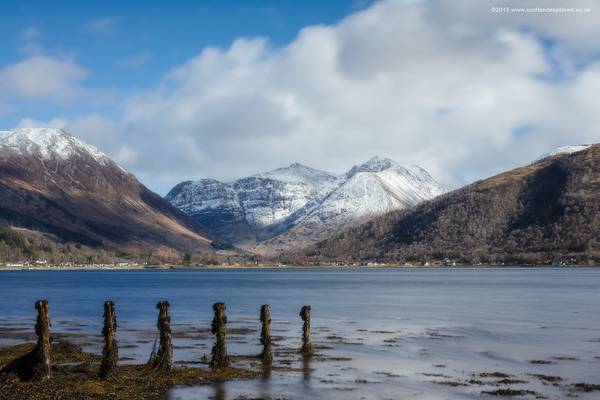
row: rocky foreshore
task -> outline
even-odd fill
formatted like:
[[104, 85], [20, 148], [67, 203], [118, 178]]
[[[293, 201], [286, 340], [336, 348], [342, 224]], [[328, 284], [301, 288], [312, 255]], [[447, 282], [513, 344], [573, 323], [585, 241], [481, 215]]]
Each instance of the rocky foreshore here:
[[[60, 399], [142, 399], [146, 400], [157, 399], [164, 399], [170, 388], [176, 385], [196, 385], [235, 379], [249, 379], [259, 377], [261, 371], [244, 368], [223, 368], [218, 370], [186, 367], [175, 367], [168, 375], [149, 369], [147, 365], [118, 365], [109, 379], [102, 379], [100, 372], [100, 356], [83, 352], [80, 347], [64, 340], [51, 344], [54, 363], [51, 369], [51, 378], [35, 382], [23, 382], [14, 374], [0, 380], [0, 399], [29, 399], [33, 400]], [[12, 360], [21, 356], [32, 350], [34, 343], [27, 343], [0, 349], [0, 369]]]

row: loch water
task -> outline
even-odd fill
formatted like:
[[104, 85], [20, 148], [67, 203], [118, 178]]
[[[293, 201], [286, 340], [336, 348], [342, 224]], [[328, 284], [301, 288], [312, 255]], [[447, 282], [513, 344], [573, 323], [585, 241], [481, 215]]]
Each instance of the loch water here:
[[[199, 362], [204, 354], [209, 354], [213, 339], [207, 329], [212, 318], [212, 303], [219, 301], [227, 303], [229, 352], [238, 365], [254, 363], [244, 356], [260, 353], [258, 313], [262, 304], [271, 304], [272, 324], [276, 368], [261, 379], [204, 386], [173, 388], [170, 399], [239, 399], [250, 398], [295, 399], [468, 399], [487, 398], [486, 392], [506, 388], [532, 391], [522, 398], [544, 397], [557, 400], [575, 394], [581, 399], [599, 399], [600, 392], [570, 393], [571, 384], [580, 382], [600, 384], [600, 268], [437, 268], [425, 269], [381, 268], [307, 269], [303, 268], [107, 271], [0, 271], [0, 347], [33, 339], [34, 301], [43, 298], [49, 300], [52, 331], [83, 346], [85, 350], [100, 352], [103, 301], [114, 300], [117, 310], [119, 351], [122, 363], [147, 361], [156, 337], [156, 303], [161, 299], [170, 301], [176, 363], [208, 368]], [[301, 321], [297, 313], [305, 303], [312, 306], [312, 332], [318, 355], [307, 361], [293, 350], [300, 347]], [[550, 383], [539, 376], [561, 377], [559, 382]]]

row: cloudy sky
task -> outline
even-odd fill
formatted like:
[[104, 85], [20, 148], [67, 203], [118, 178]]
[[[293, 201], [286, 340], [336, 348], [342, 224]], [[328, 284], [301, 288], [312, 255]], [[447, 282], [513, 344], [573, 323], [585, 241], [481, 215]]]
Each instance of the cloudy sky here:
[[[376, 154], [393, 158], [402, 163], [421, 165], [450, 189], [527, 162], [560, 145], [600, 142], [600, 6], [592, 0], [450, 0], [316, 1], [274, 0], [137, 2], [13, 1], [4, 1], [0, 18], [0, 130], [26, 126], [58, 126], [99, 147], [137, 175], [161, 195], [182, 180], [210, 177], [227, 180], [297, 162], [340, 173]], [[491, 7], [577, 7], [583, 9], [558, 12], [497, 11]]]

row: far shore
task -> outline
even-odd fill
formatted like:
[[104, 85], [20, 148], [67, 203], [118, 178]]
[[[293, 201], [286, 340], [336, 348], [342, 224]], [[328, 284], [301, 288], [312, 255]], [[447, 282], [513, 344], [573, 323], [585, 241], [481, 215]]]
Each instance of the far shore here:
[[13, 266], [0, 265], [0, 271], [115, 271], [165, 270], [219, 270], [260, 269], [298, 269], [302, 268], [311, 269], [338, 269], [342, 270], [363, 269], [450, 269], [473, 268], [479, 269], [502, 268], [595, 268], [599, 265], [504, 265], [492, 264], [470, 265], [409, 265], [387, 264], [365, 265], [347, 265], [333, 264], [311, 265], [245, 264], [223, 265], [184, 265], [180, 264], [158, 265], [143, 265], [139, 264], [121, 265], [90, 265], [82, 264], [65, 266], [59, 265], [33, 265]]

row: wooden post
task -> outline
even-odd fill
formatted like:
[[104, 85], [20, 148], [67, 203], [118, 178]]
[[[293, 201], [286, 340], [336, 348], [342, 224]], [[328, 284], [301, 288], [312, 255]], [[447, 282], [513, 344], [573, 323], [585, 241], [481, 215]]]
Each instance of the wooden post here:
[[102, 377], [107, 377], [113, 374], [116, 370], [118, 358], [118, 349], [116, 337], [117, 325], [115, 307], [113, 301], [106, 301], [104, 304], [104, 324], [102, 332], [104, 339], [104, 345], [101, 364], [100, 373]]
[[212, 354], [211, 367], [216, 368], [225, 368], [229, 366], [229, 360], [227, 354], [226, 331], [226, 325], [227, 321], [226, 312], [226, 307], [224, 303], [220, 302], [213, 305], [214, 317], [212, 322], [211, 331], [215, 336], [216, 334], [215, 343], [212, 349]]
[[155, 358], [151, 362], [151, 369], [157, 369], [164, 372], [170, 372], [173, 368], [173, 355], [172, 332], [170, 325], [169, 309], [170, 305], [168, 301], [159, 301], [156, 306], [159, 311], [159, 314], [157, 324], [160, 334], [160, 342], [158, 351]]
[[262, 354], [260, 355], [264, 363], [271, 364], [273, 358], [272, 349], [272, 345], [270, 331], [271, 316], [270, 315], [270, 306], [266, 304], [261, 306], [260, 315], [260, 320], [262, 324], [261, 335], [260, 341], [263, 346]]
[[35, 307], [38, 313], [35, 327], [35, 331], [37, 336], [37, 342], [34, 348], [28, 353], [14, 360], [0, 370], [0, 374], [16, 373], [22, 381], [34, 381], [48, 379], [50, 378], [51, 357], [50, 336], [50, 325], [48, 306], [47, 300], [39, 300], [35, 302]]
[[302, 336], [302, 344], [301, 353], [306, 356], [310, 356], [314, 354], [314, 349], [310, 337], [310, 329], [311, 321], [310, 323], [311, 315], [311, 307], [308, 305], [306, 305], [301, 308], [299, 315], [303, 321]]

